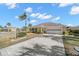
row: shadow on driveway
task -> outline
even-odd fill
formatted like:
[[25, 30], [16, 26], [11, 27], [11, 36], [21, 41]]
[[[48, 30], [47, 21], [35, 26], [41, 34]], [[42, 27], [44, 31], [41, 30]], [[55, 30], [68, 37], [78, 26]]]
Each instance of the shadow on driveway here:
[[21, 53], [20, 54], [19, 56], [37, 56], [35, 55], [40, 56], [65, 56], [64, 48], [63, 47], [53, 46], [51, 48], [47, 49], [44, 47], [40, 45], [36, 44], [35, 44], [33, 48], [21, 47], [21, 50], [17, 52]]

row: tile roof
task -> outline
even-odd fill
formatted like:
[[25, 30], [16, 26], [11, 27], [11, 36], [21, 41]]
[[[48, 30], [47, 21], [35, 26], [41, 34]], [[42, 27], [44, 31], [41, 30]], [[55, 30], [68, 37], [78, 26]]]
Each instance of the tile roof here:
[[48, 22], [46, 23], [42, 23], [34, 26], [31, 28], [36, 28], [41, 27], [49, 29], [58, 29], [62, 27], [63, 26], [64, 28], [64, 25], [56, 23]]

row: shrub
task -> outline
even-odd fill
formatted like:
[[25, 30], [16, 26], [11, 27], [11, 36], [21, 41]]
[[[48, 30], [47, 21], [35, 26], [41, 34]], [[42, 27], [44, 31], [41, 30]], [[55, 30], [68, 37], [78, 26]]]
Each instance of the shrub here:
[[2, 32], [4, 30], [0, 28], [0, 32]]
[[79, 37], [79, 30], [72, 30], [73, 35], [78, 35]]
[[26, 32], [19, 32], [18, 34], [17, 32], [17, 37], [24, 37], [26, 34]]

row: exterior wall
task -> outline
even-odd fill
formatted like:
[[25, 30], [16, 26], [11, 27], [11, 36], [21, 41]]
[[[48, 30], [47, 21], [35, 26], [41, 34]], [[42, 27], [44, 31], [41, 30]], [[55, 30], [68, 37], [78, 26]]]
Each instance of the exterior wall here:
[[13, 32], [16, 32], [16, 28], [11, 28], [12, 33]]
[[38, 27], [36, 28], [31, 28], [30, 32], [31, 31], [33, 33], [44, 33], [44, 28]]
[[44, 28], [46, 29], [42, 28], [31, 28], [34, 30], [31, 30], [31, 32], [36, 33], [40, 31], [41, 32], [46, 32], [48, 34], [62, 34], [63, 30], [62, 32], [61, 28], [50, 28], [52, 29]]
[[3, 30], [4, 32], [8, 32], [10, 29], [10, 32], [16, 32], [16, 28], [4, 28]]

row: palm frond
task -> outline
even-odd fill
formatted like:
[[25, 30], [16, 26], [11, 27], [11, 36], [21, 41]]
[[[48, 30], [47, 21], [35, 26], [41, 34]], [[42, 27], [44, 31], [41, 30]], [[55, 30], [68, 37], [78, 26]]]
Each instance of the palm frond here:
[[21, 20], [25, 20], [27, 17], [26, 13], [23, 13], [23, 14], [19, 16], [20, 21]]

